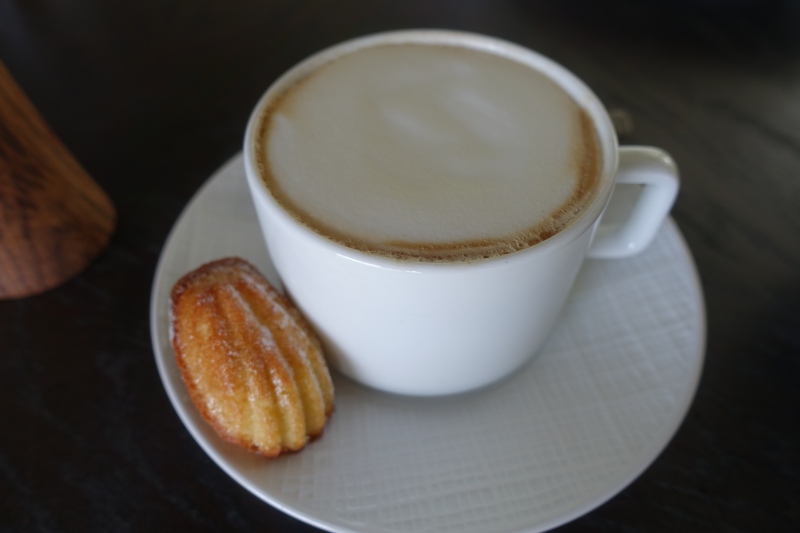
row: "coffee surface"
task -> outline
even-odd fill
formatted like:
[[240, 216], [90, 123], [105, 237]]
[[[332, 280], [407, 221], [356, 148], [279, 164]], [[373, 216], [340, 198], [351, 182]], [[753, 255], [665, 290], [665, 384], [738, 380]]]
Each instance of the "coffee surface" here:
[[261, 176], [274, 198], [294, 217], [317, 232], [348, 247], [375, 254], [416, 261], [468, 261], [511, 253], [541, 242], [570, 224], [592, 200], [600, 167], [599, 143], [587, 113], [549, 77], [529, 66], [493, 53], [447, 45], [411, 44], [380, 44], [351, 53], [324, 65], [280, 94], [259, 118], [256, 137], [256, 158]]

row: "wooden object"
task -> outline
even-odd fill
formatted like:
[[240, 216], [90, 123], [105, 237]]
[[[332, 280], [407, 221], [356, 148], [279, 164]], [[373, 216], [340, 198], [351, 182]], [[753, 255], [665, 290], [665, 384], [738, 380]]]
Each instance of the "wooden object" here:
[[113, 204], [52, 131], [0, 61], [0, 299], [19, 298], [39, 293], [59, 285], [85, 269], [105, 248], [116, 225], [116, 214]]

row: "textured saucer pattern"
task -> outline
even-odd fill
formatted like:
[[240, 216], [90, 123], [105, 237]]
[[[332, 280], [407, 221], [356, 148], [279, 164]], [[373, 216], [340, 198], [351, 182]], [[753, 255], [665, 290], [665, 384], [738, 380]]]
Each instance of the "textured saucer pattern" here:
[[502, 533], [544, 531], [582, 515], [606, 501], [635, 479], [661, 452], [679, 426], [694, 396], [702, 365], [705, 339], [704, 307], [693, 261], [673, 221], [668, 221], [649, 250], [628, 260], [587, 261], [558, 326], [537, 359], [506, 381], [472, 394], [442, 399], [411, 399], [372, 392], [336, 375], [337, 411], [323, 438], [302, 453], [265, 462], [219, 439], [195, 413], [175, 365], [166, 328], [169, 288], [183, 273], [220, 256], [239, 255], [254, 263], [278, 287], [278, 280], [261, 236], [243, 174], [242, 158], [236, 157], [200, 190], [178, 221], [163, 250], [153, 288], [151, 324], [156, 361], [168, 395], [187, 429], [218, 465], [253, 494], [286, 512], [329, 531]]

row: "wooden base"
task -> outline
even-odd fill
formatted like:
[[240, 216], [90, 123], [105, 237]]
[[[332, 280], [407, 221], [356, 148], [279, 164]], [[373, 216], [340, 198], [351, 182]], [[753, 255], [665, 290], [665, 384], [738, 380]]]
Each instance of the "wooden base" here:
[[110, 200], [55, 135], [0, 61], [0, 299], [19, 298], [39, 293], [59, 285], [85, 269], [106, 247], [116, 224], [116, 211]]

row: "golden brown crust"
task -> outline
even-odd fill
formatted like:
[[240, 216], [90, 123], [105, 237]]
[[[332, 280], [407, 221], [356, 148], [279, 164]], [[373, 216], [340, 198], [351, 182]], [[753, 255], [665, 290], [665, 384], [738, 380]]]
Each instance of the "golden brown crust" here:
[[225, 258], [206, 264], [187, 274], [176, 283], [171, 293], [170, 332], [177, 363], [190, 396], [197, 409], [221, 437], [267, 457], [275, 457], [284, 452], [299, 451], [308, 441], [320, 437], [334, 407], [333, 386], [319, 341], [309, 325], [289, 300], [275, 290], [255, 267], [241, 258]]

